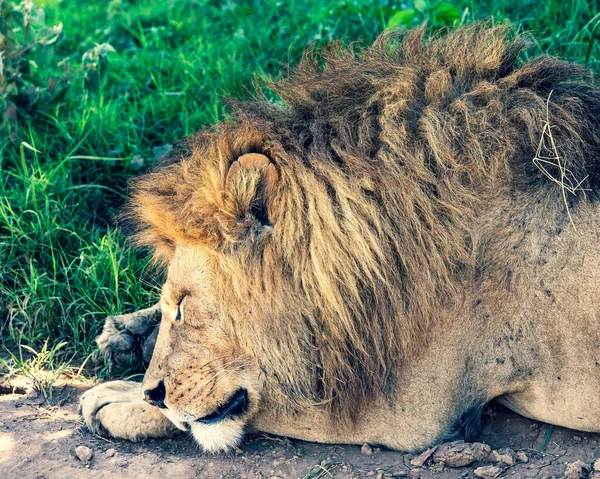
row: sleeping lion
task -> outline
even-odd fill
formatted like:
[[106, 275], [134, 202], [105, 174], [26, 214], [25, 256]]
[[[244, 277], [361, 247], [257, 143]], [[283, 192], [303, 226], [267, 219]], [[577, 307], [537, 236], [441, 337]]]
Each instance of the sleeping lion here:
[[585, 68], [546, 55], [520, 62], [528, 43], [524, 36], [511, 36], [509, 26], [482, 23], [427, 38], [423, 29], [384, 35], [366, 50], [330, 45], [319, 54], [309, 51], [291, 75], [270, 85], [282, 100], [274, 104], [261, 97], [234, 105], [233, 120], [185, 139], [159, 167], [134, 181], [127, 217], [135, 225], [138, 244], [148, 247], [167, 272], [159, 306], [136, 314], [108, 319], [98, 343], [116, 360], [133, 347], [139, 361], [152, 356], [142, 384], [120, 380], [99, 385], [82, 395], [83, 419], [94, 433], [133, 440], [169, 435], [178, 429], [189, 430], [206, 452], [234, 448], [249, 430], [326, 443], [373, 443], [404, 451], [418, 451], [440, 441], [476, 435], [482, 409], [492, 399], [529, 418], [584, 431], [600, 431], [600, 91]]

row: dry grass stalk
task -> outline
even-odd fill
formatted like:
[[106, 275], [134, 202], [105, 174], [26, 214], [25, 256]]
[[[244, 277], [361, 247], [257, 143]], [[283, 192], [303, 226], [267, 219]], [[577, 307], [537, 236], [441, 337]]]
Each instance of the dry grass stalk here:
[[[548, 179], [560, 186], [568, 217], [575, 231], [577, 230], [571, 215], [569, 205], [567, 199], [567, 192], [575, 196], [579, 190], [585, 194], [586, 189], [581, 186], [589, 176], [584, 177], [582, 180], [577, 180], [572, 170], [565, 166], [566, 163], [560, 157], [552, 132], [553, 125], [550, 124], [549, 107], [549, 103], [553, 92], [551, 90], [546, 102], [546, 118], [536, 153], [532, 161]], [[558, 178], [547, 169], [550, 167], [558, 169], [559, 174]]]

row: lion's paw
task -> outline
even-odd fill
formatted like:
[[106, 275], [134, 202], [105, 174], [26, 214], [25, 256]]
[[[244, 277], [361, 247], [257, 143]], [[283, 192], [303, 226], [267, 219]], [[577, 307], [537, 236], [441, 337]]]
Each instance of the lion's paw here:
[[80, 410], [86, 424], [92, 433], [104, 436], [126, 439], [133, 441], [149, 438], [165, 437], [177, 429], [157, 408], [143, 401], [140, 383], [125, 381], [113, 381], [111, 382], [103, 383], [85, 392], [80, 399]]
[[111, 316], [106, 319], [102, 333], [95, 339], [100, 349], [110, 361], [112, 365], [118, 369], [142, 369], [143, 364], [148, 364], [152, 356], [157, 336], [161, 315], [160, 306], [158, 305], [126, 315]]

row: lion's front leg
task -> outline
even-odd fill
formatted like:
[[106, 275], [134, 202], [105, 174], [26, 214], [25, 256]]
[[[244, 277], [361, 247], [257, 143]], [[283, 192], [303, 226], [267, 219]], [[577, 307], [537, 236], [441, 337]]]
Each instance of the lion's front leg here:
[[177, 429], [174, 424], [165, 417], [158, 408], [146, 403], [143, 399], [140, 383], [128, 381], [113, 381], [101, 384], [85, 392], [80, 399], [80, 406], [82, 415], [87, 426], [95, 434], [134, 441], [149, 438], [165, 437], [173, 433]]
[[119, 369], [126, 369], [130, 368], [139, 370], [150, 362], [157, 336], [161, 316], [160, 303], [152, 307], [129, 314], [107, 317], [102, 333], [96, 338], [96, 342], [104, 355], [108, 358], [112, 365]]

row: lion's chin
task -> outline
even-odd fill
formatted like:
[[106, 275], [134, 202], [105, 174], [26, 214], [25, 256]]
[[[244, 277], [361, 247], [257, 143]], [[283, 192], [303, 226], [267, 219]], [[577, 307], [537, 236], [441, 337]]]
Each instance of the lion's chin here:
[[227, 419], [215, 424], [204, 424], [196, 422], [191, 424], [191, 431], [197, 443], [207, 452], [212, 453], [225, 452], [236, 447], [240, 442], [244, 433], [244, 424], [241, 420]]

